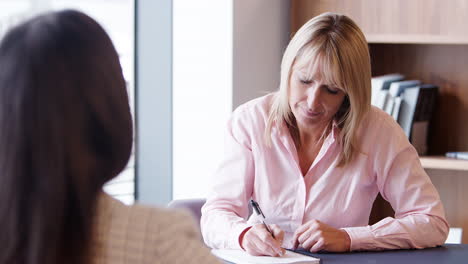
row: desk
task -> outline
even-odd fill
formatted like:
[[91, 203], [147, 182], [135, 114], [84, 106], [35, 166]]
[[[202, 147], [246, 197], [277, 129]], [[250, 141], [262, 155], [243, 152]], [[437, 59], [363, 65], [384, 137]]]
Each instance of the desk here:
[[[336, 253], [325, 253], [315, 254], [307, 252], [302, 253], [321, 259], [321, 264], [404, 264], [408, 263], [415, 264], [468, 264], [468, 244], [446, 244], [440, 247], [415, 250], [416, 249], [406, 250], [394, 250], [390, 251], [368, 252]], [[231, 263], [226, 261], [223, 263]]]
[[313, 256], [321, 259], [321, 264], [398, 264], [411, 263], [417, 264], [421, 263], [428, 264], [441, 264], [445, 263], [454, 264], [468, 264], [468, 244], [446, 244], [440, 247], [416, 250], [399, 250], [375, 252], [363, 252], [341, 253], [326, 253], [316, 254], [308, 253], [307, 255]]

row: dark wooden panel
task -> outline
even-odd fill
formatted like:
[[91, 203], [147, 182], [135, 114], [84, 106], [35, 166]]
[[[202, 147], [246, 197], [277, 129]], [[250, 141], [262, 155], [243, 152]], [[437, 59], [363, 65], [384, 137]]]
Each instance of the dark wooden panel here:
[[394, 211], [389, 203], [383, 199], [381, 195], [379, 194], [376, 199], [373, 205], [373, 206], [369, 220], [370, 225], [374, 224], [388, 216], [393, 217], [394, 217]]
[[440, 86], [440, 91], [437, 103], [429, 133], [429, 154], [434, 155], [444, 154], [448, 151], [468, 151], [468, 45], [437, 45], [415, 44], [371, 44], [370, 47], [372, 62], [373, 75], [379, 75], [387, 73], [398, 72], [404, 74], [407, 79], [418, 79], [425, 83], [430, 83]]

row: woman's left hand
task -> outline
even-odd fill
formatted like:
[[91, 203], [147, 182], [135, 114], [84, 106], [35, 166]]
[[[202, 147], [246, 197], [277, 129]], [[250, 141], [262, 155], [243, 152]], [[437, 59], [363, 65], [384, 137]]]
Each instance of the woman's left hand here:
[[345, 252], [350, 250], [350, 238], [346, 231], [334, 228], [323, 223], [317, 220], [311, 220], [298, 228], [294, 234], [293, 238], [294, 244], [293, 249], [295, 249], [299, 246], [311, 252], [317, 252], [322, 250], [330, 252]]

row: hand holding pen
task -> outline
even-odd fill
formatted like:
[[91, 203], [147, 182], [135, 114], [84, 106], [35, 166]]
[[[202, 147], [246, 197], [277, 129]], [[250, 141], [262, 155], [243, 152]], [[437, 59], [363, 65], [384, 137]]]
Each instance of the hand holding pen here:
[[265, 217], [259, 206], [257, 202], [252, 199], [251, 201], [250, 199], [250, 203], [253, 209], [256, 213], [258, 215], [262, 217], [262, 222], [267, 231], [270, 233], [273, 238], [275, 238], [274, 233], [273, 233], [265, 222]]
[[244, 250], [251, 255], [281, 256], [286, 252], [281, 246], [284, 235], [284, 231], [283, 231], [276, 225], [272, 225], [268, 226], [264, 221], [265, 217], [259, 206], [255, 201], [251, 200], [251, 204], [256, 214], [262, 218], [262, 223], [255, 225], [250, 228], [246, 229], [241, 235], [239, 239], [241, 245]]

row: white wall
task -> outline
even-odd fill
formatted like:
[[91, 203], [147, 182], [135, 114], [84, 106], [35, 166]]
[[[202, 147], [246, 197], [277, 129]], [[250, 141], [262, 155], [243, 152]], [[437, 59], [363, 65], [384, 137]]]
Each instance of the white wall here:
[[283, 51], [289, 39], [290, 0], [173, 0], [173, 7], [173, 179], [173, 199], [182, 199], [205, 197], [210, 190], [210, 180], [219, 165], [223, 155], [223, 141], [226, 124], [232, 110], [242, 103], [277, 89], [280, 75], [280, 63]]
[[233, 107], [235, 108], [241, 104], [255, 98], [276, 90], [279, 86], [281, 60], [285, 47], [289, 41], [290, 31], [290, 1], [284, 0], [233, 0], [234, 17], [233, 18], [234, 29], [233, 44]]

